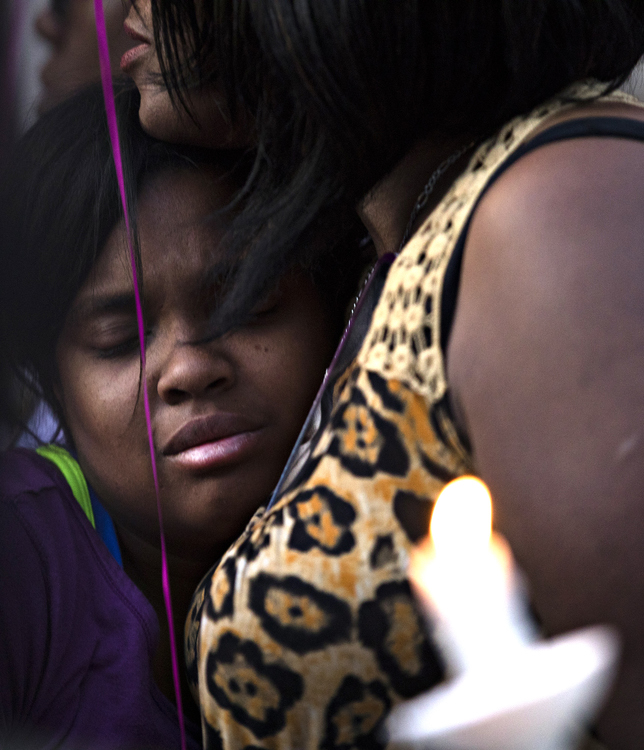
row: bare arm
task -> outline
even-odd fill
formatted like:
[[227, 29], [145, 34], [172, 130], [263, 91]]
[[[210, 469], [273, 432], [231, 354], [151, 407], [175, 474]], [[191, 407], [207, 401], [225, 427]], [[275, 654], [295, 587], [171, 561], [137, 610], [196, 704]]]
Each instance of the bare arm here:
[[600, 723], [600, 732], [612, 750], [644, 748], [644, 144], [616, 139], [586, 139], [554, 144], [532, 153], [512, 167], [485, 196], [474, 217], [466, 248], [458, 306], [448, 353], [448, 369], [456, 411], [472, 443], [477, 467], [494, 494], [497, 526], [506, 534], [530, 582], [534, 603], [549, 632], [556, 633], [589, 623], [613, 622], [624, 638], [624, 658], [617, 689]]

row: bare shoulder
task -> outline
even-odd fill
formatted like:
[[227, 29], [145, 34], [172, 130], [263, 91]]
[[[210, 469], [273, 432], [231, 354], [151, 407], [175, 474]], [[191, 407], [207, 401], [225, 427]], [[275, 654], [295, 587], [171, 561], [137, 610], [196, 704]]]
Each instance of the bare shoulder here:
[[535, 149], [507, 170], [485, 195], [474, 215], [467, 244], [476, 250], [492, 231], [510, 242], [522, 237], [522, 243], [536, 240], [541, 246], [542, 232], [547, 230], [552, 241], [560, 235], [568, 240], [576, 238], [581, 232], [584, 239], [600, 244], [614, 234], [637, 233], [637, 227], [644, 219], [644, 141], [614, 137], [586, 137], [559, 141]]
[[[494, 429], [488, 417], [504, 415], [512, 397], [522, 409], [506, 415], [506, 427], [522, 428], [521, 418], [534, 408], [531, 440], [540, 436], [552, 449], [556, 427], [547, 421], [549, 407], [557, 411], [551, 415], [558, 431], [578, 429], [584, 432], [587, 420], [594, 419], [595, 451], [618, 452], [620, 444], [640, 428], [616, 425], [615, 414], [622, 414], [626, 423], [638, 412], [642, 426], [641, 445], [644, 452], [644, 284], [644, 142], [614, 138], [585, 138], [558, 142], [536, 149], [513, 165], [489, 190], [475, 212], [467, 239], [456, 314], [448, 349], [448, 377], [464, 428], [470, 433], [479, 462], [494, 448], [476, 432], [481, 428]], [[574, 447], [559, 445], [574, 465], [582, 465], [578, 451], [591, 448], [588, 438]], [[519, 446], [511, 440], [508, 450], [518, 461]], [[607, 436], [608, 422], [615, 428], [615, 435]], [[614, 415], [608, 420], [602, 420], [603, 410]]]
[[491, 316], [509, 316], [505, 322], [509, 330], [520, 321], [530, 333], [530, 322], [537, 313], [543, 326], [547, 320], [574, 323], [579, 334], [590, 326], [595, 340], [604, 331], [613, 338], [617, 333], [613, 328], [615, 320], [629, 313], [641, 319], [644, 310], [644, 141], [621, 138], [591, 137], [556, 142], [534, 150], [510, 167], [484, 196], [473, 217], [467, 239], [454, 333], [448, 352], [450, 364], [457, 362], [459, 347], [467, 331], [463, 324], [474, 309], [485, 307]]
[[458, 416], [471, 441], [478, 470], [489, 483], [496, 499], [497, 523], [507, 535], [529, 577], [537, 608], [550, 631], [565, 630], [588, 622], [615, 622], [627, 641], [624, 665], [615, 697], [601, 725], [616, 748], [635, 748], [644, 745], [644, 717], [638, 707], [644, 698], [644, 548], [641, 542], [644, 514], [644, 142], [615, 138], [584, 138], [551, 144], [535, 150], [512, 166], [488, 192], [475, 212], [467, 239], [457, 309], [447, 354], [448, 376]]
[[[592, 336], [598, 338], [604, 325], [611, 329], [616, 319], [629, 312], [641, 316], [644, 311], [644, 141], [621, 138], [593, 137], [560, 141], [537, 149], [518, 161], [487, 192], [473, 216], [466, 244], [455, 331], [454, 346], [450, 346], [450, 360], [463, 330], [459, 323], [473, 304], [488, 305], [490, 314], [499, 315], [510, 314], [509, 327], [518, 319], [527, 323], [538, 313], [542, 322], [549, 318], [573, 321], [580, 332], [592, 322]], [[612, 338], [616, 331], [608, 330]]]

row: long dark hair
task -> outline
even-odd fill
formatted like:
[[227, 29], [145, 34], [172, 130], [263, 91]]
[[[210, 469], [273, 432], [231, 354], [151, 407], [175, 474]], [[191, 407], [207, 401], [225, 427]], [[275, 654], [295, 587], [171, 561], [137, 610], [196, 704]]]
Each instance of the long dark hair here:
[[157, 49], [165, 50], [162, 71], [170, 92], [180, 104], [182, 91], [200, 83], [218, 81], [228, 93], [232, 113], [245, 106], [256, 119], [259, 143], [255, 165], [248, 187], [248, 201], [237, 222], [237, 240], [251, 250], [227, 312], [232, 321], [250, 305], [257, 292], [302, 246], [301, 240], [313, 227], [342, 217], [424, 135], [483, 137], [517, 114], [524, 113], [579, 79], [593, 78], [605, 83], [607, 90], [619, 86], [644, 52], [644, 4], [639, 0], [361, 0], [207, 0], [196, 12], [193, 0], [151, 0]]

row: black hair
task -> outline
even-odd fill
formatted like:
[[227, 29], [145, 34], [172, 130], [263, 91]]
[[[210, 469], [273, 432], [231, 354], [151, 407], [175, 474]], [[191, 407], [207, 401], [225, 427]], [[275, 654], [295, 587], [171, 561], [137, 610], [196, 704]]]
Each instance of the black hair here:
[[[30, 392], [47, 401], [64, 427], [64, 415], [55, 393], [57, 373], [55, 351], [69, 308], [96, 261], [109, 236], [123, 215], [109, 138], [101, 86], [97, 83], [47, 112], [16, 145], [0, 187], [0, 250], [1, 350]], [[140, 284], [142, 279], [136, 229], [136, 197], [144, 182], [164, 169], [213, 165], [237, 186], [244, 183], [245, 158], [232, 152], [219, 152], [162, 143], [143, 133], [138, 120], [139, 93], [132, 85], [118, 87], [115, 99], [126, 181], [127, 196]], [[356, 283], [358, 269], [354, 261], [347, 262], [345, 252], [340, 263], [318, 265], [315, 259], [307, 260], [305, 266], [327, 302], [332, 326], [339, 327], [339, 318]], [[333, 243], [324, 252], [335, 253]]]
[[[122, 216], [116, 173], [113, 164], [101, 86], [96, 84], [44, 114], [16, 144], [2, 174], [0, 209], [2, 221], [0, 230], [1, 274], [0, 282], [2, 349], [5, 359], [27, 387], [25, 394], [30, 397], [32, 391], [43, 397], [61, 419], [62, 414], [54, 392], [56, 375], [55, 348], [71, 303], [95, 262], [110, 233]], [[169, 157], [170, 149], [154, 142], [141, 130], [137, 116], [138, 94], [129, 87], [118, 91], [116, 98], [123, 149], [128, 167], [130, 204], [137, 180], [149, 162]]]
[[162, 72], [170, 94], [181, 102], [183, 91], [197, 84], [216, 81], [225, 89], [233, 115], [245, 107], [257, 121], [258, 149], [245, 206], [237, 219], [238, 241], [251, 249], [226, 313], [230, 322], [243, 313], [262, 286], [300, 251], [302, 237], [334, 215], [337, 222], [396, 164], [418, 139], [431, 135], [480, 139], [516, 115], [527, 112], [576, 81], [593, 77], [612, 89], [622, 83], [644, 52], [644, 4], [639, 0], [323, 0], [206, 0], [196, 12], [193, 0], [152, 0], [153, 23], [157, 49], [162, 49]]

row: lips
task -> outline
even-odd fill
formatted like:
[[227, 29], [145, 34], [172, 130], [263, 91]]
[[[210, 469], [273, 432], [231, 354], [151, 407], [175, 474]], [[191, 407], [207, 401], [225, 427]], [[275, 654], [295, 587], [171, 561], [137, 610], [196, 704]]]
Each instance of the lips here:
[[132, 48], [124, 53], [120, 61], [120, 66], [124, 73], [131, 69], [135, 62], [150, 49], [150, 45], [147, 43], [143, 43]]
[[127, 72], [141, 56], [145, 55], [152, 47], [152, 42], [148, 35], [129, 25], [127, 19], [123, 27], [126, 34], [135, 41], [140, 43], [125, 52], [121, 58], [120, 62], [120, 66], [123, 71]]
[[258, 424], [238, 414], [220, 412], [209, 416], [196, 418], [186, 424], [175, 433], [162, 450], [163, 456], [175, 456], [195, 448], [209, 444], [221, 442], [248, 434], [257, 432], [260, 428]]
[[139, 30], [130, 25], [126, 19], [123, 26], [125, 34], [134, 40], [143, 43], [150, 45], [152, 41], [146, 33]]

